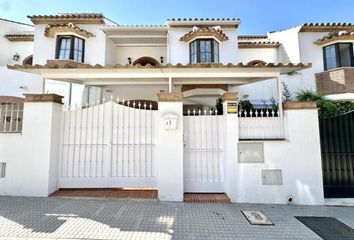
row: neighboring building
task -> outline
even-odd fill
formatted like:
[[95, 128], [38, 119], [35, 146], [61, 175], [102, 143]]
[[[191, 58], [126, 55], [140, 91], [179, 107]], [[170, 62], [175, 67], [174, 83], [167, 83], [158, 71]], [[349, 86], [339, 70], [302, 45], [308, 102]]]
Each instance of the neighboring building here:
[[7, 69], [7, 64], [32, 64], [33, 46], [34, 30], [34, 26], [32, 25], [20, 23], [4, 19], [0, 19], [0, 59], [0, 96], [10, 96], [23, 97], [23, 93], [37, 93], [42, 92], [42, 86], [40, 78], [38, 76], [31, 74], [12, 71]]
[[[261, 60], [267, 62], [303, 62], [312, 64], [312, 68], [282, 76], [281, 80], [287, 84], [294, 96], [301, 90], [311, 89], [323, 93], [333, 99], [341, 99], [354, 100], [354, 79], [353, 75], [354, 67], [353, 49], [354, 37], [354, 25], [350, 23], [306, 23], [300, 26], [280, 31], [269, 32], [266, 36], [257, 36], [239, 37], [239, 48], [248, 47], [244, 54], [240, 55], [239, 61], [255, 59]], [[258, 83], [239, 89], [240, 94], [250, 95], [251, 98], [261, 98], [265, 95], [264, 87], [273, 84], [269, 82], [265, 85], [262, 83], [261, 91]], [[268, 89], [267, 94], [271, 93]], [[251, 48], [254, 48], [252, 52]]]

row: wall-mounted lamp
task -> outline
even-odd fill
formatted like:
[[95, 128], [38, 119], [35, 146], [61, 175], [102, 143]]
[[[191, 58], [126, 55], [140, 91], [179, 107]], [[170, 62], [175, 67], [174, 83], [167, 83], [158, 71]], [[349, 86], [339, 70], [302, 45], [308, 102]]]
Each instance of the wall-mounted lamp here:
[[128, 63], [131, 64], [132, 64], [132, 58], [130, 57], [128, 57]]
[[15, 61], [19, 61], [20, 55], [16, 52], [13, 56], [13, 60]]
[[164, 57], [162, 56], [161, 55], [160, 59], [161, 65], [164, 61]]

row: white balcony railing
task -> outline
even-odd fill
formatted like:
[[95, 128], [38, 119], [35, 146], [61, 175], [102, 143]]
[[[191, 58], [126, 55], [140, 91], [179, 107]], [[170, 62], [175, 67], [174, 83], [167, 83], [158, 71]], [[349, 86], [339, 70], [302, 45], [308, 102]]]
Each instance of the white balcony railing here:
[[253, 110], [249, 111], [239, 111], [239, 140], [262, 140], [281, 139], [285, 139], [284, 128], [284, 118], [280, 116], [279, 112], [275, 112], [270, 110]]
[[24, 104], [10, 104], [6, 103], [4, 104], [0, 104], [0, 133], [18, 133], [22, 131], [23, 105]]

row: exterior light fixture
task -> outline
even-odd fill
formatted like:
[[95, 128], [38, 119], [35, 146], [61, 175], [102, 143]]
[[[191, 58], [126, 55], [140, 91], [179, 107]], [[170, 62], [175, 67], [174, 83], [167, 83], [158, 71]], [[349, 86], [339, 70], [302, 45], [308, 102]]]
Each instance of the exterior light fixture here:
[[131, 64], [132, 64], [132, 58], [130, 57], [128, 57], [128, 63]]
[[13, 56], [13, 60], [15, 61], [19, 61], [20, 55], [16, 52]]
[[160, 58], [160, 62], [163, 63], [164, 61], [164, 57], [162, 55]]

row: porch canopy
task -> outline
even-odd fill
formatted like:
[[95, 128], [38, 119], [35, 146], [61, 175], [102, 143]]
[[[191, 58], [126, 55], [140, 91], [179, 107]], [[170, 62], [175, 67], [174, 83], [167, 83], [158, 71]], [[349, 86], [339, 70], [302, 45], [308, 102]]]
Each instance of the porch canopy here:
[[143, 66], [139, 64], [133, 65], [128, 64], [126, 65], [92, 65], [79, 63], [69, 60], [48, 60], [46, 65], [8, 65], [8, 69], [16, 70], [40, 75], [44, 79], [48, 79], [96, 86], [109, 85], [169, 85], [171, 90], [171, 85], [206, 84], [220, 84], [241, 85], [269, 79], [276, 79], [282, 74], [290, 73], [311, 67], [311, 64], [305, 64], [301, 63], [295, 64], [290, 63], [286, 64], [263, 63], [253, 64], [223, 64], [219, 63], [201, 64], [168, 64], [164, 65], [160, 64], [154, 66], [147, 64]]

